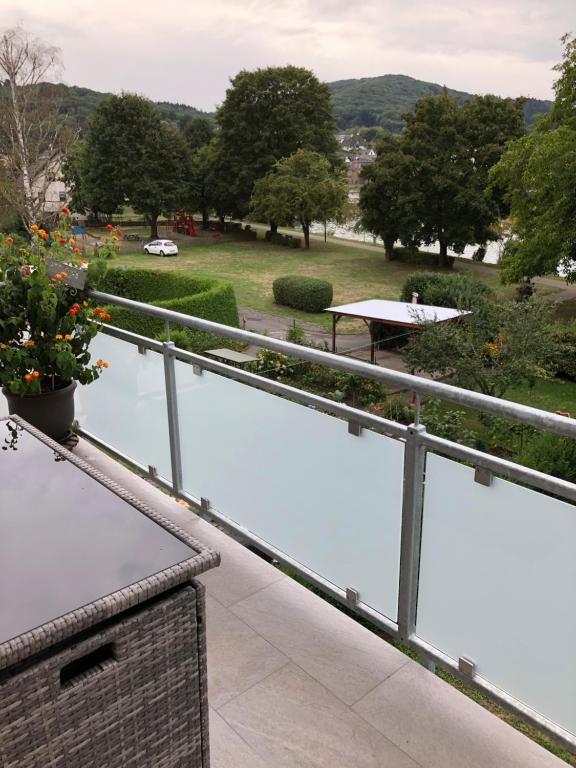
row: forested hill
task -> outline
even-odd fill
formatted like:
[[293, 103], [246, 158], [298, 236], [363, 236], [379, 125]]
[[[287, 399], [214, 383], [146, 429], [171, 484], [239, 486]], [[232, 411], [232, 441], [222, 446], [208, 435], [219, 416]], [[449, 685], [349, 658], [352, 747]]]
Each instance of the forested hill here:
[[[391, 132], [398, 133], [403, 128], [402, 114], [411, 111], [417, 100], [423, 96], [440, 94], [444, 87], [434, 83], [422, 81], [403, 75], [384, 75], [379, 77], [335, 81], [328, 84], [332, 92], [335, 112], [339, 128], [343, 130], [353, 127], [363, 126], [367, 127], [380, 126]], [[530, 125], [537, 113], [548, 112], [552, 102], [534, 99], [527, 99], [524, 106], [526, 124]], [[448, 93], [461, 99], [471, 98], [472, 94], [448, 88]]]
[[[90, 116], [101, 101], [111, 94], [99, 92], [86, 88], [57, 84], [54, 88], [57, 95], [61, 102], [61, 110], [71, 117], [82, 131], [86, 129]], [[188, 118], [207, 114], [188, 105], [165, 102], [156, 102], [155, 104], [163, 119], [183, 127]]]

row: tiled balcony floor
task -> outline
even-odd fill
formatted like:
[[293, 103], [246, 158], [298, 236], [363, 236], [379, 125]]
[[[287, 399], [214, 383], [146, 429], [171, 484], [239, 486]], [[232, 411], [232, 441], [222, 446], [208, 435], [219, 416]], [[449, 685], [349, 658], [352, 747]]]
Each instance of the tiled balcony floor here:
[[81, 441], [77, 453], [195, 536], [221, 553], [222, 566], [202, 577], [208, 592], [208, 655], [212, 768], [455, 768], [561, 768], [566, 765], [360, 625], [228, 537], [89, 444]]

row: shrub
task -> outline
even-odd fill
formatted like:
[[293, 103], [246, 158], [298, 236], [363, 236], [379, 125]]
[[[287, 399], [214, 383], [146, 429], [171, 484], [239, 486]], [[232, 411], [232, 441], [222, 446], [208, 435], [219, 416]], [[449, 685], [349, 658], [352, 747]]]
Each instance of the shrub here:
[[307, 346], [308, 342], [303, 327], [295, 323], [294, 325], [289, 327], [286, 333], [286, 341], [303, 346]]
[[[110, 269], [106, 274], [101, 285], [101, 290], [145, 303], [230, 326], [238, 327], [239, 321], [234, 291], [231, 285], [210, 279], [198, 278], [178, 272], [159, 270], [131, 269]], [[148, 316], [131, 310], [110, 306], [108, 310], [112, 316], [111, 324], [141, 335], [153, 338], [158, 337], [164, 332], [164, 320]], [[207, 332], [189, 329], [191, 342], [196, 352], [211, 347], [216, 335]], [[187, 327], [173, 324], [174, 329]]]
[[[208, 332], [186, 328], [171, 328], [170, 339], [179, 348], [193, 353], [202, 354], [205, 350], [225, 347], [235, 349], [241, 349], [239, 344], [226, 337]], [[166, 341], [165, 333], [160, 333], [155, 338], [159, 341]]]
[[576, 320], [567, 323], [557, 322], [551, 326], [552, 338], [556, 346], [557, 351], [556, 362], [556, 375], [572, 381], [576, 381]]
[[294, 248], [300, 248], [301, 244], [301, 238], [279, 233], [274, 233], [269, 230], [265, 234], [265, 239], [273, 244]]
[[519, 458], [520, 463], [533, 468], [539, 471], [570, 482], [576, 482], [576, 440], [547, 433], [540, 432], [531, 440]]
[[308, 312], [318, 312], [330, 306], [333, 296], [333, 288], [331, 283], [320, 279], [301, 276], [284, 276], [276, 279], [273, 284], [273, 292], [276, 303]]
[[463, 309], [471, 309], [480, 301], [487, 299], [492, 295], [491, 289], [479, 280], [466, 274], [449, 274], [433, 272], [415, 272], [406, 279], [401, 290], [400, 301], [411, 302], [413, 292], [418, 293], [419, 303], [444, 307], [451, 307]]
[[[428, 266], [440, 266], [440, 258], [439, 254], [427, 251], [421, 251], [417, 248], [401, 247], [395, 247], [393, 250], [393, 256], [392, 260], [412, 264]], [[454, 257], [448, 257], [448, 263], [451, 268], [455, 261]]]

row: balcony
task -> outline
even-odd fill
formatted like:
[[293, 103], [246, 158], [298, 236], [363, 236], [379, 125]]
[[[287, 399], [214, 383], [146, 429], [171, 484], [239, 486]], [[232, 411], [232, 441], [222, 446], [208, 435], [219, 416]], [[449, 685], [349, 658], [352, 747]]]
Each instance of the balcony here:
[[[207, 575], [212, 754], [215, 767], [339, 767], [562, 766], [562, 762], [430, 673], [437, 663], [573, 750], [576, 746], [574, 556], [576, 486], [430, 434], [422, 423], [405, 426], [184, 351], [174, 346], [112, 328], [96, 337], [94, 354], [111, 362], [107, 375], [78, 394], [78, 420], [84, 436], [76, 451], [222, 555], [222, 568]], [[404, 374], [102, 294], [97, 299], [161, 317], [168, 322], [214, 332], [414, 391], [416, 397], [431, 396], [574, 437], [576, 421]], [[421, 655], [422, 666], [286, 574], [288, 570]], [[162, 487], [190, 505], [198, 514], [172, 501]], [[271, 557], [276, 564], [264, 561], [237, 540]], [[126, 464], [148, 476], [152, 484], [128, 469]]]

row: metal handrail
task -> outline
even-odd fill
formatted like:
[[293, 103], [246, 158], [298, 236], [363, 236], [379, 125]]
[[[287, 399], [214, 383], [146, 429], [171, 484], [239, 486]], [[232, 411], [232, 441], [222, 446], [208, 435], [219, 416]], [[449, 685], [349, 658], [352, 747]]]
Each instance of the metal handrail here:
[[100, 302], [139, 312], [173, 323], [195, 329], [206, 331], [281, 353], [301, 360], [318, 363], [328, 367], [414, 392], [422, 396], [439, 399], [501, 417], [511, 419], [561, 435], [576, 438], [576, 420], [510, 401], [463, 389], [442, 382], [425, 379], [414, 375], [393, 370], [321, 350], [303, 346], [270, 337], [148, 304], [98, 291], [91, 291], [90, 296]]

